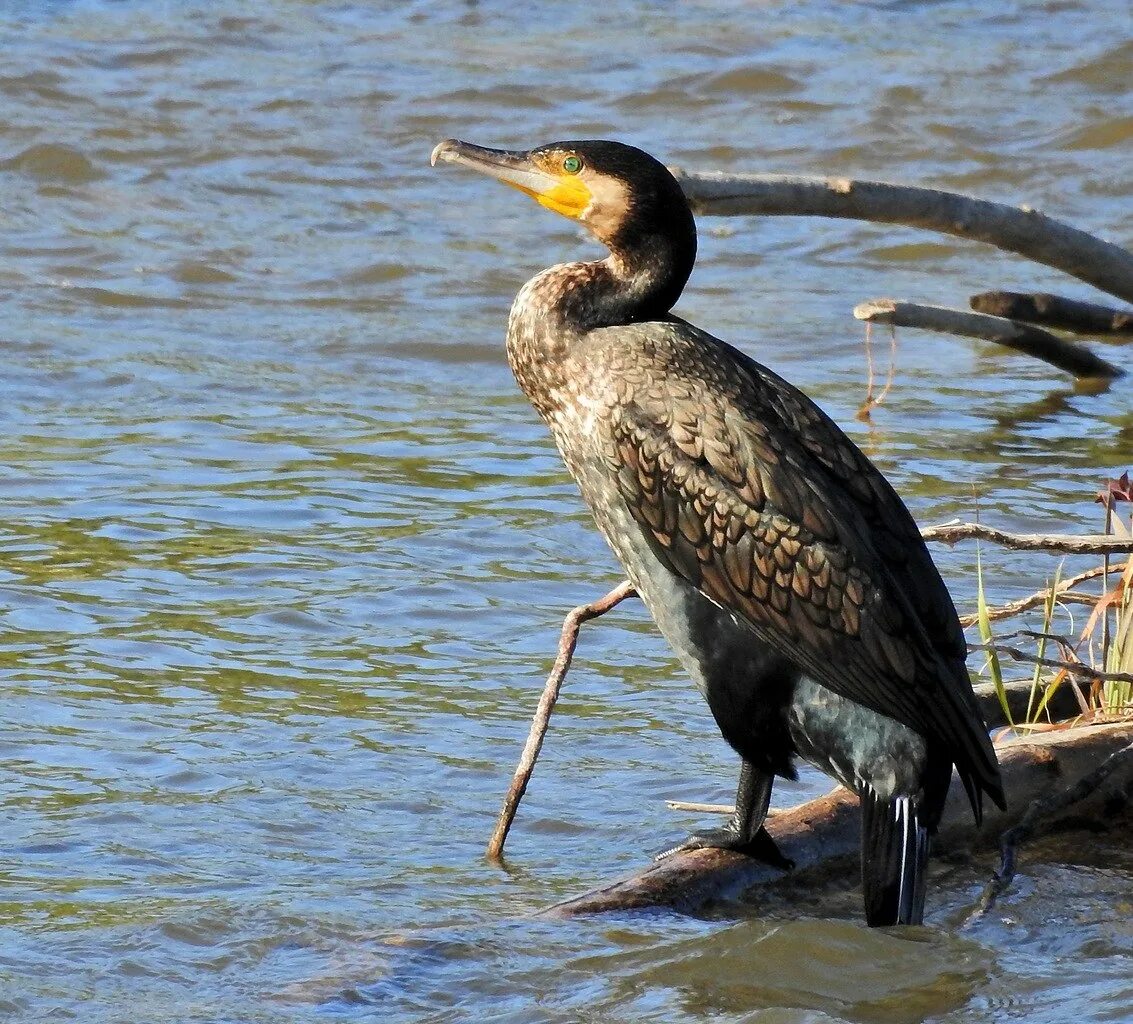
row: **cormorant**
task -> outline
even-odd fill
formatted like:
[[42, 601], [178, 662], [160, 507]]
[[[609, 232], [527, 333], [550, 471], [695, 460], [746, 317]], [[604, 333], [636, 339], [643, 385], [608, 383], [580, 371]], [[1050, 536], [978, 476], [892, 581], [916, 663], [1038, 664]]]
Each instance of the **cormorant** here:
[[743, 759], [735, 815], [725, 830], [691, 838], [685, 846], [727, 846], [774, 859], [778, 853], [763, 826], [774, 776], [793, 777], [796, 754], [859, 794], [862, 810], [862, 879], [868, 924], [918, 923], [922, 920], [929, 841], [938, 826], [955, 764], [979, 822], [984, 794], [1004, 806], [999, 766], [971, 689], [963, 634], [952, 601], [909, 512], [891, 486], [840, 428], [799, 390], [745, 354], [670, 313], [693, 268], [696, 250], [695, 220], [678, 182], [660, 162], [637, 148], [610, 141], [564, 141], [523, 152], [501, 151], [449, 139], [434, 148], [430, 162], [450, 161], [487, 174], [583, 225], [611, 251], [605, 259], [552, 266], [522, 286], [510, 313], [506, 353], [518, 383], [546, 423], [593, 516], [658, 626], [706, 698], [723, 737]]

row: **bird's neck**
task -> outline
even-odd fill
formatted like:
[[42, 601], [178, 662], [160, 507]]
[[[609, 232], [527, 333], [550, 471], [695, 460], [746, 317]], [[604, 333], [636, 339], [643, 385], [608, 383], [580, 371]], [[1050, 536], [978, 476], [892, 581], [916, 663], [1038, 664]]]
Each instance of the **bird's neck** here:
[[658, 233], [620, 237], [610, 242], [611, 254], [605, 259], [592, 264], [572, 265], [586, 267], [585, 279], [564, 295], [561, 304], [561, 314], [566, 322], [581, 330], [615, 326], [663, 318], [678, 299], [691, 273], [695, 257], [695, 234], [692, 230], [687, 236]]
[[634, 244], [612, 245], [610, 255], [601, 261], [561, 264], [543, 272], [528, 282], [520, 292], [512, 308], [508, 334], [508, 359], [519, 383], [538, 410], [546, 417], [547, 409], [561, 402], [569, 360], [578, 343], [592, 330], [664, 318], [676, 302], [690, 274], [695, 257], [695, 234], [690, 243], [680, 246], [662, 236], [634, 240]]

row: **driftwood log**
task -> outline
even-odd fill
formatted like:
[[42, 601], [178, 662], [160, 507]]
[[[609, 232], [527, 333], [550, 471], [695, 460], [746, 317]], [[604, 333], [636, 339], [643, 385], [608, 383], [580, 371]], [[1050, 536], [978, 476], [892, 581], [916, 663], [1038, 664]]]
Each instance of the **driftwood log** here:
[[[814, 884], [836, 880], [852, 886], [858, 879], [859, 821], [856, 797], [840, 787], [825, 796], [771, 815], [766, 823], [781, 852], [796, 865], [789, 873], [733, 851], [705, 849], [676, 853], [631, 876], [548, 908], [542, 914], [562, 916], [653, 908], [693, 913], [725, 900], [753, 903], [769, 896], [784, 881]], [[961, 785], [954, 783], [934, 850], [943, 855], [997, 846], [1002, 833], [1020, 822], [1033, 802], [1049, 797], [1050, 792], [1084, 777], [1106, 758], [1133, 743], [1133, 720], [1057, 731], [1010, 740], [998, 746], [1009, 811], [987, 807], [983, 828], [976, 830]], [[1128, 815], [1133, 788], [1133, 770], [1118, 771], [1081, 802], [1060, 809], [1042, 822], [1046, 829], [1078, 816], [1094, 823], [1116, 822]]]

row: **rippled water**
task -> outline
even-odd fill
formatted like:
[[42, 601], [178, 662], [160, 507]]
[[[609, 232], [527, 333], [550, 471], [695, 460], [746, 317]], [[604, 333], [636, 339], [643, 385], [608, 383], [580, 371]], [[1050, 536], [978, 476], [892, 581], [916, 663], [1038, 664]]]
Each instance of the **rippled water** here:
[[[623, 137], [683, 166], [885, 177], [1028, 202], [1129, 245], [1133, 54], [1126, 3], [844, 3], [513, 5], [485, 3], [31, 3], [0, 8], [0, 293], [3, 321], [0, 799], [0, 1010], [16, 1021], [595, 1021], [859, 1022], [1129, 1020], [1129, 854], [1094, 844], [1033, 864], [999, 920], [962, 934], [954, 926], [979, 874], [946, 868], [926, 931], [867, 933], [852, 893], [767, 913], [535, 922], [526, 913], [638, 865], [699, 822], [664, 810], [663, 798], [729, 799], [736, 765], [638, 608], [589, 629], [501, 873], [480, 856], [567, 607], [601, 593], [619, 576], [502, 360], [502, 328], [513, 292], [538, 268], [594, 249], [568, 225], [488, 182], [427, 167], [431, 145], [450, 134], [505, 147], [579, 136]], [[803, 385], [864, 444], [926, 522], [975, 514], [1005, 527], [1094, 529], [1098, 478], [1133, 462], [1133, 404], [1128, 387], [1084, 395], [1047, 367], [956, 339], [902, 334], [895, 389], [868, 429], [853, 419], [867, 375], [854, 303], [881, 294], [955, 303], [990, 285], [1086, 294], [1084, 286], [974, 246], [900, 230], [780, 219], [702, 222], [702, 257], [680, 311]], [[1053, 567], [1043, 558], [985, 551], [995, 598], [1031, 590]], [[940, 553], [960, 603], [971, 605], [973, 550]], [[809, 774], [776, 794], [791, 803], [827, 785]]]

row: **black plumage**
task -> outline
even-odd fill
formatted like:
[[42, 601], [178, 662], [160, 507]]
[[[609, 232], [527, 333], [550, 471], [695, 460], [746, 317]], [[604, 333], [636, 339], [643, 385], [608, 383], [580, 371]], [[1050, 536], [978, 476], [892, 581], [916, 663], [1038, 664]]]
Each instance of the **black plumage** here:
[[507, 355], [520, 385], [546, 422], [594, 517], [668, 640], [705, 695], [723, 735], [744, 759], [735, 819], [723, 834], [693, 838], [689, 845], [720, 844], [776, 855], [762, 825], [774, 775], [792, 776], [792, 759], [799, 754], [861, 794], [863, 802], [863, 885], [870, 924], [921, 920], [929, 836], [938, 824], [954, 764], [979, 820], [984, 792], [1003, 805], [998, 765], [976, 705], [965, 665], [966, 647], [954, 606], [907, 509], [887, 481], [840, 429], [800, 391], [746, 355], [669, 313], [692, 269], [696, 248], [694, 220], [679, 185], [662, 164], [639, 150], [613, 142], [562, 142], [521, 154], [488, 150], [449, 140], [432, 155], [486, 172], [587, 226], [611, 251], [605, 260], [556, 266], [525, 284], [510, 312]]

